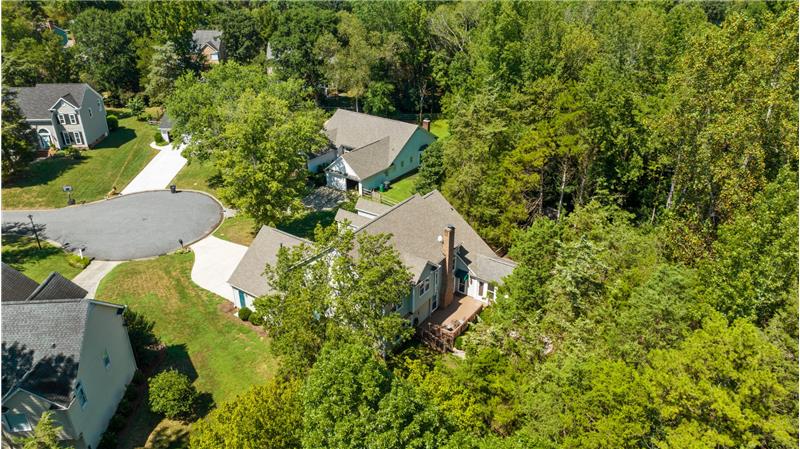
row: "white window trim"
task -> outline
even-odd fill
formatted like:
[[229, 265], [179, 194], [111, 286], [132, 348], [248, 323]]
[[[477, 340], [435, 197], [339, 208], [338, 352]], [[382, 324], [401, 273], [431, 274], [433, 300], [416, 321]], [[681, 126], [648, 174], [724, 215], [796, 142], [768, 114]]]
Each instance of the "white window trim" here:
[[78, 124], [77, 115], [75, 114], [68, 114], [69, 120], [69, 124]]
[[[75, 395], [81, 408], [84, 409], [88, 403], [88, 397], [86, 396], [85, 389], [80, 381], [76, 384], [75, 391]], [[81, 397], [83, 397], [83, 401], [81, 401]]]
[[59, 113], [58, 115], [58, 119], [60, 124], [66, 124], [66, 119], [64, 115], [64, 114]]
[[72, 137], [75, 144], [84, 144], [83, 139], [83, 137], [81, 132], [72, 132]]
[[68, 145], [72, 144], [72, 140], [71, 133], [70, 133], [66, 131], [62, 131], [62, 139], [64, 140], [64, 144], [67, 145]]
[[[4, 413], [3, 415], [4, 421], [9, 432], [14, 433], [24, 432], [28, 432], [33, 430], [33, 426], [31, 425], [30, 420], [27, 415], [28, 414], [22, 413]], [[16, 429], [12, 428], [11, 424], [8, 419], [8, 415], [22, 416], [25, 420], [26, 428], [22, 429]]]

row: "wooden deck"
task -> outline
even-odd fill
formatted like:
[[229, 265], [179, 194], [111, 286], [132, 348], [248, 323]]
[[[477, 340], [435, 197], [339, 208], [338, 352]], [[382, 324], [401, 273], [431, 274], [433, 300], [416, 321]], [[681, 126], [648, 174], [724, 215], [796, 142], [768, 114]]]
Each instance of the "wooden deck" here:
[[421, 339], [432, 347], [443, 352], [448, 352], [453, 350], [455, 340], [466, 328], [471, 321], [475, 319], [484, 306], [479, 300], [465, 295], [457, 295], [448, 307], [438, 309], [418, 327], [418, 332]]

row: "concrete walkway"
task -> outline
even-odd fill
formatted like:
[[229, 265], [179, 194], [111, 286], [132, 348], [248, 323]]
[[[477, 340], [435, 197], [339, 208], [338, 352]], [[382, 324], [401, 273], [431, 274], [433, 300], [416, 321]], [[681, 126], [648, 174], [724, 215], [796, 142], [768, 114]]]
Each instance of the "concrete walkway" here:
[[232, 300], [233, 294], [232, 289], [227, 282], [236, 267], [247, 251], [247, 247], [217, 238], [210, 234], [209, 236], [190, 246], [195, 254], [195, 259], [191, 274], [192, 281], [202, 288], [210, 291], [230, 301]]
[[181, 152], [185, 145], [181, 145], [175, 150], [171, 144], [161, 147], [152, 144], [150, 146], [160, 151], [137, 176], [122, 190], [121, 195], [145, 191], [165, 189], [187, 162], [185, 158], [181, 156]]
[[88, 292], [87, 298], [94, 298], [100, 282], [113, 268], [122, 263], [119, 261], [109, 261], [93, 260], [88, 266], [73, 279], [74, 282]]

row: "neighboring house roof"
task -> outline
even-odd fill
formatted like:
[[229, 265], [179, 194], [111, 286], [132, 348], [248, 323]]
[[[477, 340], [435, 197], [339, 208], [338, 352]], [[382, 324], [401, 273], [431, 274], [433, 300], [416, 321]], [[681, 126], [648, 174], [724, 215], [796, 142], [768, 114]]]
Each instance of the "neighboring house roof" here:
[[3, 304], [2, 323], [2, 394], [4, 399], [16, 388], [23, 389], [64, 407], [69, 406], [80, 359], [80, 355], [91, 301], [87, 299], [63, 299], [65, 300], [13, 302]]
[[467, 261], [469, 269], [477, 278], [491, 282], [498, 282], [512, 273], [517, 264], [511, 260], [494, 257], [488, 257], [483, 255], [479, 255], [470, 261]]
[[231, 276], [227, 283], [255, 297], [262, 296], [272, 292], [263, 273], [267, 264], [276, 264], [278, 252], [282, 246], [292, 247], [304, 243], [311, 244], [306, 240], [267, 226], [263, 226], [260, 230]]
[[54, 271], [40, 284], [34, 281], [7, 264], [2, 263], [2, 302], [45, 301], [50, 300], [84, 298], [89, 292]]
[[12, 87], [8, 89], [11, 92], [15, 93], [16, 101], [27, 120], [50, 120], [51, 116], [51, 108], [62, 98], [77, 107], [81, 107], [85, 93], [90, 86], [84, 83], [61, 83], [59, 84], [37, 84], [33, 87]]
[[443, 259], [442, 244], [438, 239], [442, 236], [446, 226], [451, 225], [455, 226], [455, 247], [461, 246], [463, 250], [471, 259], [480, 255], [492, 258], [498, 258], [494, 252], [438, 191], [433, 191], [423, 196], [416, 194], [363, 226], [356, 232], [383, 233], [392, 234], [392, 242], [403, 260], [409, 267], [416, 280], [427, 263], [438, 264]]
[[326, 121], [324, 127], [326, 135], [335, 146], [353, 149], [342, 156], [361, 180], [365, 179], [389, 167], [396, 157], [416, 131], [421, 128], [417, 125], [367, 114], [359, 113], [341, 109], [337, 109], [331, 118]]
[[359, 228], [365, 225], [371, 221], [371, 219], [357, 214], [343, 209], [339, 209], [336, 214], [335, 221], [342, 223], [346, 220], [349, 221], [352, 226]]
[[39, 285], [38, 283], [5, 263], [2, 263], [2, 276], [0, 279], [0, 283], [2, 287], [2, 302], [17, 301], [24, 301], [36, 290]]
[[206, 45], [210, 46], [215, 50], [219, 51], [221, 47], [221, 42], [220, 38], [223, 32], [216, 30], [196, 30], [193, 34], [193, 39], [197, 46], [201, 49]]
[[159, 122], [159, 129], [162, 130], [166, 130], [168, 131], [172, 129], [173, 125], [173, 123], [171, 119], [167, 113], [165, 112], [162, 116]]
[[361, 197], [359, 197], [356, 203], [355, 208], [356, 210], [365, 212], [366, 213], [377, 216], [381, 215], [389, 211], [392, 207], [384, 204]]

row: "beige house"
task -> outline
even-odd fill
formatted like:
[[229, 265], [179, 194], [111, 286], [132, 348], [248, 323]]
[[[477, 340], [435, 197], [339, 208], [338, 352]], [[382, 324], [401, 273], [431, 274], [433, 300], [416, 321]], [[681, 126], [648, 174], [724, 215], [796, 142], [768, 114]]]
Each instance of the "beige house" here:
[[193, 34], [193, 41], [197, 48], [203, 56], [207, 64], [217, 64], [224, 59], [224, 48], [221, 40], [222, 32], [217, 30], [196, 30]]
[[44, 411], [51, 411], [56, 425], [62, 427], [61, 437], [65, 443], [77, 449], [96, 448], [136, 369], [133, 353], [123, 319], [124, 306], [84, 298], [86, 291], [54, 272], [44, 283], [38, 284], [7, 265], [2, 263], [2, 448], [13, 448], [15, 438], [29, 436]]

